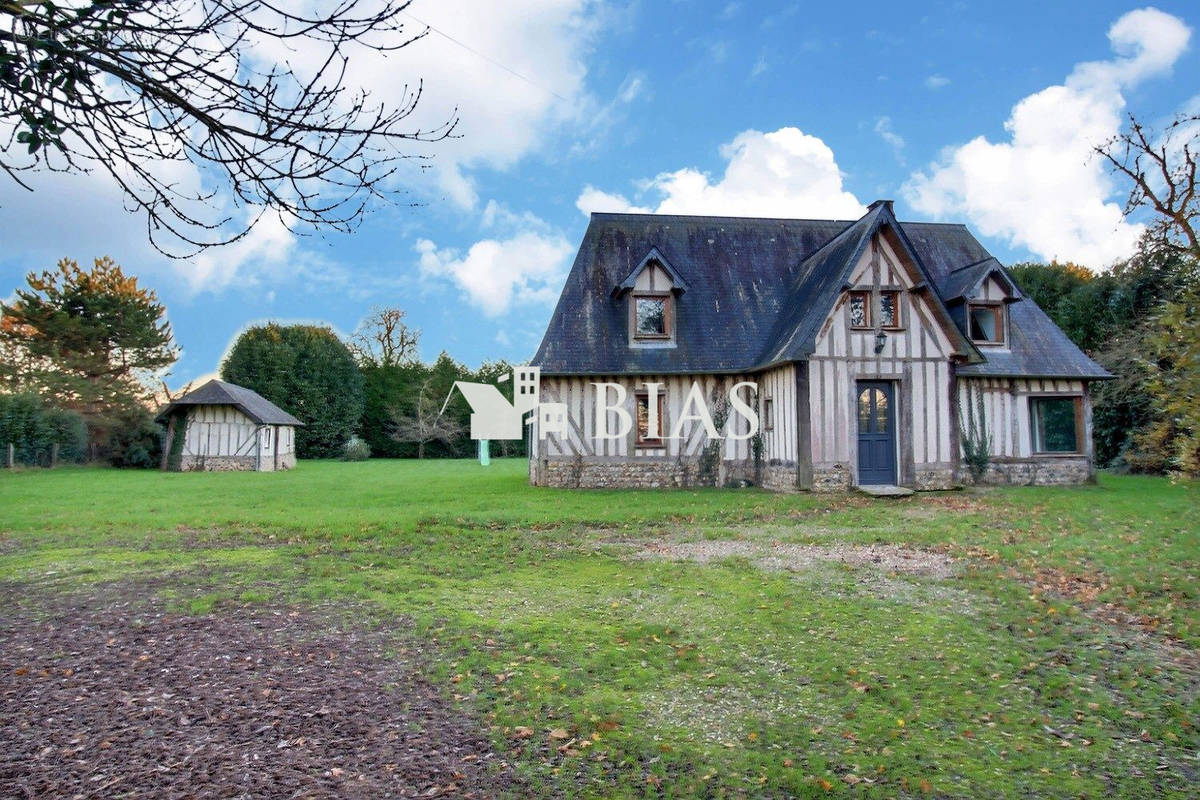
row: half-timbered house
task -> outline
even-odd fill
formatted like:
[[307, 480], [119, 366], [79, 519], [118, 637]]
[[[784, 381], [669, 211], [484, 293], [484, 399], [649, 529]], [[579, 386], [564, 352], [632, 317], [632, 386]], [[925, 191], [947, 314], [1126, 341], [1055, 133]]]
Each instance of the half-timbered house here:
[[[531, 436], [530, 477], [535, 484], [582, 486], [662, 486], [749, 480], [767, 487], [826, 490], [875, 484], [939, 490], [968, 479], [963, 442], [980, 442], [988, 451], [986, 482], [1077, 483], [1093, 477], [1089, 383], [1111, 377], [1072, 343], [962, 224], [897, 222], [890, 201], [876, 201], [858, 221], [836, 221], [594, 213], [533, 365], [541, 368], [541, 400], [566, 404], [569, 432]], [[760, 430], [752, 438], [711, 437], [701, 423], [689, 419], [672, 439], [674, 423], [691, 414], [687, 396], [696, 382], [719, 409], [732, 386], [751, 381]], [[600, 382], [625, 388], [625, 410], [636, 423], [618, 439], [599, 438], [596, 411]], [[750, 426], [747, 418], [729, 414], [723, 435]]]

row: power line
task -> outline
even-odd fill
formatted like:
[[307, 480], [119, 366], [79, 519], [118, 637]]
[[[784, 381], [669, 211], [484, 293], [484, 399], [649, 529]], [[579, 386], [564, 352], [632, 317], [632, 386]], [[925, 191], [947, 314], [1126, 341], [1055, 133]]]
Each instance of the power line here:
[[405, 15], [448, 40], [495, 66], [507, 72], [530, 85], [543, 91], [564, 102], [569, 102], [566, 98], [554, 91], [534, 81], [529, 78], [434, 26], [418, 18], [410, 12], [402, 11]]

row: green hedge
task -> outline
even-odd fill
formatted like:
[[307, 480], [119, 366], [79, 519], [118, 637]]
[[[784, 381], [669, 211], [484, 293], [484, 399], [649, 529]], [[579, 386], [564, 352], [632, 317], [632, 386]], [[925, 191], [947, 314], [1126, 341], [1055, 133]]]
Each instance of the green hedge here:
[[87, 430], [83, 418], [75, 412], [45, 406], [37, 395], [25, 394], [0, 395], [0, 463], [6, 463], [8, 444], [14, 445], [16, 462], [28, 466], [49, 466], [56, 443], [59, 461], [83, 461], [87, 452]]

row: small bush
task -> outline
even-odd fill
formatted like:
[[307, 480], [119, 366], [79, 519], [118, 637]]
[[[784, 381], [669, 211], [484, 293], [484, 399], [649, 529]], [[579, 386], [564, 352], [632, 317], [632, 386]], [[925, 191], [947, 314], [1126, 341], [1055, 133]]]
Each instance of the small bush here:
[[36, 395], [28, 394], [12, 395], [0, 395], [0, 463], [6, 463], [8, 444], [14, 445], [14, 456], [17, 463], [28, 466], [50, 466], [56, 444], [58, 445], [58, 461], [82, 461], [87, 451], [87, 435], [85, 423], [80, 415], [71, 411], [46, 407]]
[[345, 461], [364, 461], [370, 458], [371, 454], [370, 446], [362, 439], [356, 436], [352, 436], [343, 446], [341, 459]]

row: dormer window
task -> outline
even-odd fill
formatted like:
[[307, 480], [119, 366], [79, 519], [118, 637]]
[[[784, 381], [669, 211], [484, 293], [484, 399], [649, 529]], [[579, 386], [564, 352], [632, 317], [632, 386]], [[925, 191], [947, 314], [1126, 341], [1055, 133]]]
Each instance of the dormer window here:
[[662, 340], [671, 338], [671, 302], [672, 298], [670, 294], [645, 294], [639, 293], [632, 296], [634, 317], [633, 332], [635, 340]]
[[1005, 341], [1004, 305], [998, 303], [990, 304], [973, 304], [968, 305], [969, 332], [972, 342], [980, 344], [1002, 345]]
[[640, 347], [675, 347], [676, 302], [688, 290], [685, 281], [655, 246], [620, 283], [612, 289], [612, 298], [628, 305], [629, 345]]

